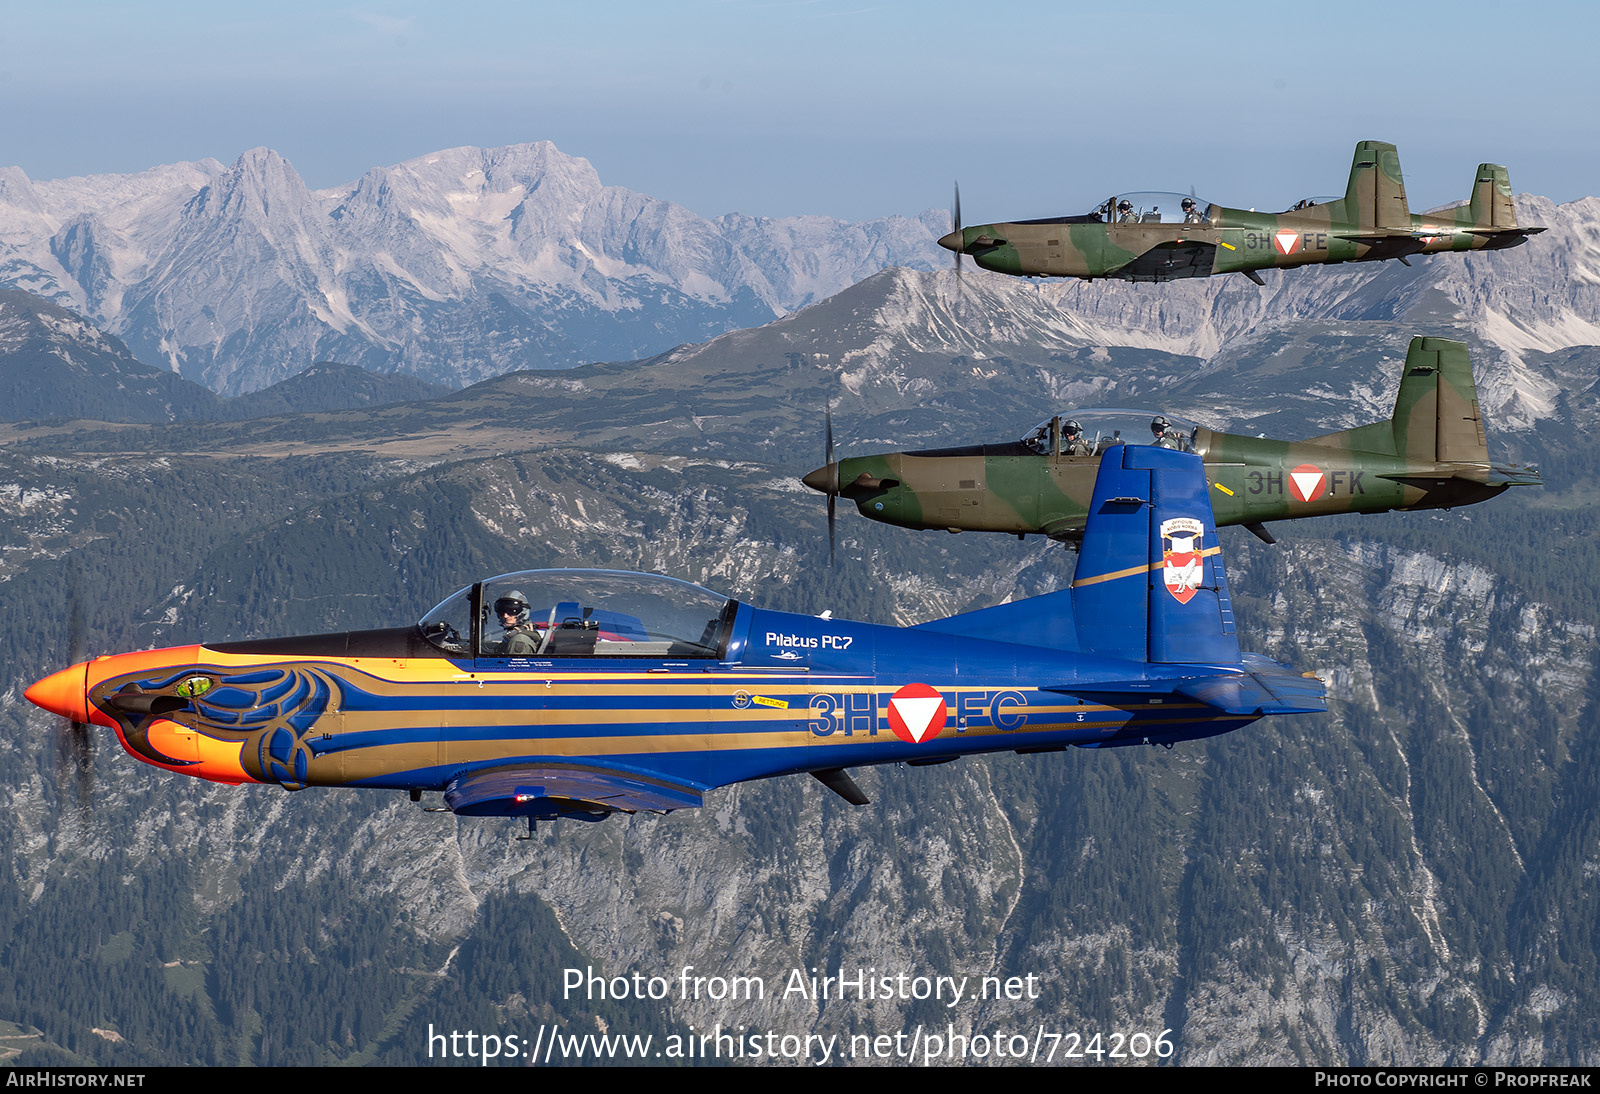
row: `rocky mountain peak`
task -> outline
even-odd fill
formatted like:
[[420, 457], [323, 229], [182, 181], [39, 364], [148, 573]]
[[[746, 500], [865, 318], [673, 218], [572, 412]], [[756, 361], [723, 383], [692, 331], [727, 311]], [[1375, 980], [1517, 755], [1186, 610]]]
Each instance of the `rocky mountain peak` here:
[[0, 209], [8, 220], [19, 215], [27, 217], [46, 217], [47, 213], [34, 190], [32, 182], [20, 167], [0, 167]]
[[188, 205], [187, 211], [194, 217], [224, 220], [243, 220], [263, 223], [276, 218], [299, 219], [306, 206], [310, 204], [310, 195], [303, 180], [288, 161], [271, 149], [261, 147], [244, 152], [232, 166], [200, 190]]

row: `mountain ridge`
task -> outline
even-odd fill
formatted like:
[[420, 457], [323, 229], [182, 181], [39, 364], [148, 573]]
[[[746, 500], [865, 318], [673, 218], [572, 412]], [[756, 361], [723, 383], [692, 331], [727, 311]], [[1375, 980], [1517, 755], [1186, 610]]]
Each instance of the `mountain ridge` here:
[[450, 390], [406, 375], [381, 375], [353, 366], [321, 361], [258, 392], [232, 397], [219, 396], [204, 386], [137, 360], [123, 343], [70, 310], [22, 290], [0, 289], [0, 418], [58, 423], [76, 420], [128, 423], [225, 422], [312, 410], [333, 411], [436, 398]]
[[[323, 357], [460, 384], [518, 367], [564, 367], [590, 360], [639, 357], [734, 327], [763, 322], [875, 271], [883, 261], [933, 263], [942, 222], [896, 216], [855, 225], [820, 217], [703, 219], [677, 205], [601, 183], [589, 162], [539, 142], [494, 149], [453, 148], [371, 171], [349, 185], [311, 192], [286, 160], [268, 148], [251, 149], [226, 168], [212, 161], [151, 169], [136, 176], [98, 176], [34, 184], [16, 167], [0, 178], [0, 281], [78, 309], [117, 333], [139, 354], [227, 394], [260, 387], [295, 371], [290, 362]], [[782, 240], [803, 237], [811, 247], [810, 261], [796, 262]]]
[[[535, 142], [488, 149], [462, 146], [371, 169], [349, 184], [312, 191], [279, 153], [257, 147], [226, 166], [212, 159], [139, 171], [33, 183], [18, 167], [0, 170], [0, 285], [32, 291], [79, 311], [121, 338], [139, 356], [227, 394], [262, 388], [325, 358], [459, 387], [513, 370], [644, 358], [735, 330], [760, 326], [826, 299], [887, 267], [947, 270], [950, 257], [935, 244], [949, 224], [939, 209], [851, 224], [823, 216], [768, 218], [731, 213], [708, 220], [670, 202], [605, 184], [588, 161]], [[1287, 322], [1394, 321], [1467, 332], [1509, 365], [1502, 413], [1529, 425], [1552, 416], [1560, 390], [1538, 377], [1545, 357], [1600, 342], [1600, 198], [1558, 204], [1523, 194], [1519, 216], [1548, 230], [1509, 251], [1419, 257], [1408, 267], [1392, 262], [1268, 271], [1264, 289], [1232, 276], [1145, 286], [1118, 282], [1013, 282], [1010, 300], [1033, 294], [1058, 312], [1051, 325], [1076, 328], [1087, 343], [1227, 361], [1237, 345]], [[970, 286], [996, 276], [969, 269]]]

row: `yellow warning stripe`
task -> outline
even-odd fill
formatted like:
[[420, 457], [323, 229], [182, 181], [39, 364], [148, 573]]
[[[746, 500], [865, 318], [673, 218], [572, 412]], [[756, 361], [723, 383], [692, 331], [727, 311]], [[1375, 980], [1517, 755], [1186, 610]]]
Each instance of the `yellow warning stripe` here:
[[[1071, 583], [1071, 588], [1091, 585], [1157, 570], [1164, 566], [1164, 562], [1157, 561], [1146, 565], [1132, 567], [1087, 578], [1075, 580]], [[1219, 545], [1203, 549], [1200, 553], [1203, 558], [1220, 553]]]

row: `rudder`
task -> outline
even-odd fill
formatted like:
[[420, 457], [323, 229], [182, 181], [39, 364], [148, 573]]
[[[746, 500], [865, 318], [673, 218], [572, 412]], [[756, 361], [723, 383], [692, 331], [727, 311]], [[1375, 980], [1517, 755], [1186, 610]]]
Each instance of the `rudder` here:
[[1345, 215], [1361, 229], [1410, 233], [1412, 226], [1397, 149], [1394, 145], [1375, 141], [1361, 141], [1356, 147], [1343, 204]]
[[1198, 456], [1149, 445], [1118, 445], [1102, 456], [1071, 592], [1080, 645], [1084, 651], [1155, 663], [1238, 663], [1241, 657], [1203, 464]]
[[1436, 429], [1436, 458], [1441, 462], [1487, 464], [1489, 460], [1486, 438], [1473, 375], [1469, 350], [1465, 343], [1441, 338], [1421, 338], [1423, 352], [1437, 352], [1438, 383]]
[[1419, 462], [1488, 463], [1488, 452], [1471, 368], [1470, 353], [1465, 343], [1442, 338], [1415, 337], [1409, 347], [1392, 421], [1395, 454]]
[[1518, 227], [1516, 213], [1507, 168], [1502, 165], [1485, 163], [1478, 166], [1469, 206], [1473, 227], [1481, 229], [1512, 229]]

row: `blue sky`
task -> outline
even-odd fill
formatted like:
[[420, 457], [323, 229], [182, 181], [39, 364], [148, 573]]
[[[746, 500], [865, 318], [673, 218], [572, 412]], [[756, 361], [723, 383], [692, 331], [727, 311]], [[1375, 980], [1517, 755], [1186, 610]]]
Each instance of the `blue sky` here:
[[703, 215], [824, 213], [853, 220], [948, 205], [952, 180], [960, 179], [967, 220], [1078, 212], [1110, 189], [1188, 189], [1230, 204], [1282, 207], [1300, 196], [1340, 191], [1356, 139], [1387, 139], [1399, 145], [1414, 209], [1462, 198], [1480, 160], [1508, 163], [1515, 188], [1567, 200], [1600, 191], [1600, 18], [1579, 4], [1332, 2], [1292, 9], [1282, 4], [871, 3], [846, 0], [428, 4], [12, 3], [0, 25], [0, 160], [39, 178], [122, 171], [210, 155], [226, 162], [260, 144], [282, 152], [314, 188], [350, 181], [367, 169], [458, 144], [496, 145], [545, 139], [594, 163], [604, 181], [678, 202]]

